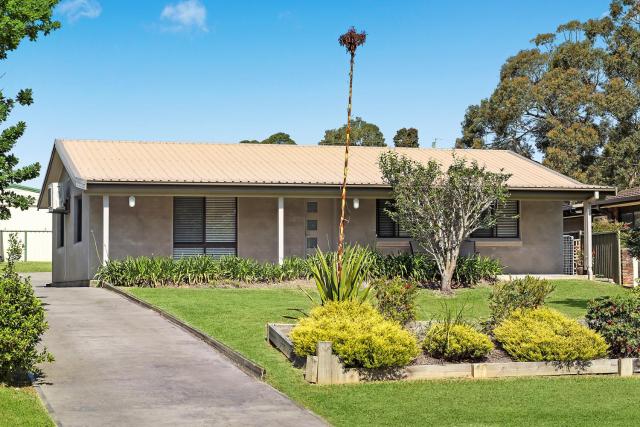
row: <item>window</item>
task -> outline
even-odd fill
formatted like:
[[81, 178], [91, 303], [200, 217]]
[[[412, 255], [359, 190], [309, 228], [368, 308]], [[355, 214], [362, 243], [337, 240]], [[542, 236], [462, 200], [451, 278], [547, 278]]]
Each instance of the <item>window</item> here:
[[173, 254], [174, 258], [180, 258], [188, 256], [207, 255], [218, 258], [227, 255], [236, 255], [237, 243], [237, 221], [236, 217], [237, 209], [237, 202], [235, 198], [174, 197], [173, 235], [174, 239], [174, 249]]
[[318, 205], [317, 201], [310, 201], [308, 202], [307, 203], [307, 213], [317, 213], [318, 211]]
[[306, 225], [308, 231], [317, 231], [318, 220], [307, 220]]
[[83, 197], [79, 196], [74, 198], [74, 242], [82, 242], [82, 198]]
[[318, 245], [318, 239], [315, 237], [308, 237], [307, 240], [307, 249], [316, 249]]
[[516, 238], [520, 237], [519, 232], [519, 202], [516, 200], [509, 200], [499, 206], [495, 206], [491, 208], [496, 213], [496, 223], [492, 228], [480, 229], [471, 234], [471, 237], [476, 238]]
[[57, 229], [57, 246], [59, 247], [63, 247], [64, 245], [65, 227], [65, 216], [62, 212], [55, 215], [57, 215], [57, 222], [58, 220]]
[[378, 238], [397, 238], [408, 237], [408, 235], [385, 211], [385, 209], [394, 211], [393, 200], [381, 199], [376, 199], [376, 234]]

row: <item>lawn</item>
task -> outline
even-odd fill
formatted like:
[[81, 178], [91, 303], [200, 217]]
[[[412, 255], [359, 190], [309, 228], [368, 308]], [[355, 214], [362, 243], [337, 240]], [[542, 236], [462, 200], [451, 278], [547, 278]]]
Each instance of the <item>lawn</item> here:
[[[15, 263], [15, 268], [18, 273], [41, 272], [52, 272], [52, 266], [51, 262], [47, 261], [21, 261]], [[0, 268], [6, 268], [6, 262], [0, 262]]]
[[[226, 343], [266, 368], [268, 382], [278, 389], [322, 416], [335, 425], [544, 425], [627, 425], [640, 414], [637, 403], [640, 398], [640, 380], [610, 377], [542, 378], [475, 381], [463, 380], [408, 382], [385, 382], [337, 386], [314, 386], [304, 382], [301, 371], [293, 368], [283, 356], [265, 342], [265, 322], [289, 322], [310, 308], [311, 303], [302, 292], [288, 289], [218, 289], [132, 288], [130, 292], [172, 313], [198, 328]], [[590, 298], [600, 295], [621, 293], [626, 291], [612, 285], [580, 281], [556, 281], [557, 289], [549, 298], [550, 305], [574, 317], [581, 316]], [[488, 314], [486, 300], [489, 290], [486, 286], [457, 292], [454, 297], [441, 298], [431, 291], [421, 291], [419, 316], [423, 319], [434, 318], [444, 299], [450, 305], [466, 304], [473, 313], [467, 316], [482, 317]]]
[[42, 427], [54, 425], [40, 401], [34, 389], [30, 387], [17, 388], [0, 386], [0, 426], [33, 426]]

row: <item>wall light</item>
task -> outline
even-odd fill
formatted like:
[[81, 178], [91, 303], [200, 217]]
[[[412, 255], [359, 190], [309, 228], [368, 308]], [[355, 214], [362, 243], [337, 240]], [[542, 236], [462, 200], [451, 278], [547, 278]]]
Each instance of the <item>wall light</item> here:
[[128, 203], [129, 203], [129, 207], [133, 208], [134, 206], [135, 208], [136, 200], [135, 196], [131, 195], [133, 196], [129, 196]]
[[354, 198], [353, 201], [353, 205], [354, 209], [358, 209], [360, 205], [359, 200], [358, 198]]

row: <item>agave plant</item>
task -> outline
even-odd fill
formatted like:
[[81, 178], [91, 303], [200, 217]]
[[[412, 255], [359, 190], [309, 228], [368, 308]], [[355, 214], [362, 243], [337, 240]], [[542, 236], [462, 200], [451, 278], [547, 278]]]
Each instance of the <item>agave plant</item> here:
[[371, 251], [359, 246], [345, 247], [342, 269], [339, 273], [338, 256], [336, 252], [324, 253], [318, 248], [316, 256], [311, 258], [310, 265], [311, 275], [315, 281], [322, 305], [328, 301], [356, 301], [363, 302], [367, 299], [370, 288], [363, 285], [368, 278], [374, 260]]

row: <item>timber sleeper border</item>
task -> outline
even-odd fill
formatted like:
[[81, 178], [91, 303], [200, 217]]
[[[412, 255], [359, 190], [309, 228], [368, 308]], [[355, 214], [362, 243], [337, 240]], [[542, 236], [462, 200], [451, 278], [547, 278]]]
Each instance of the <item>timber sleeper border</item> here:
[[265, 368], [252, 361], [225, 344], [209, 336], [203, 332], [191, 326], [169, 313], [145, 301], [140, 299], [129, 293], [107, 283], [101, 283], [101, 287], [118, 294], [143, 307], [154, 311], [166, 319], [195, 337], [203, 341], [210, 346], [221, 353], [243, 371], [249, 375], [262, 380], [266, 373]]
[[[392, 370], [378, 371], [346, 368], [332, 352], [332, 342], [318, 342], [315, 356], [307, 356], [306, 361], [299, 365], [304, 366], [304, 375], [307, 382], [319, 384], [345, 384], [384, 379], [389, 380], [416, 380], [458, 378], [493, 378], [576, 375], [593, 375], [598, 374], [630, 377], [640, 373], [640, 358], [598, 359], [581, 364], [573, 364], [569, 365], [558, 362], [518, 362], [484, 363], [454, 363], [438, 365], [414, 365]], [[295, 363], [301, 359], [293, 352], [293, 344], [287, 335], [293, 325], [270, 323], [267, 327], [267, 337], [270, 343], [277, 348], [290, 360]]]

